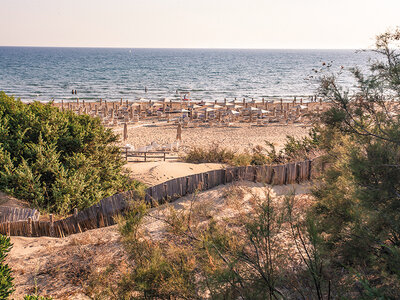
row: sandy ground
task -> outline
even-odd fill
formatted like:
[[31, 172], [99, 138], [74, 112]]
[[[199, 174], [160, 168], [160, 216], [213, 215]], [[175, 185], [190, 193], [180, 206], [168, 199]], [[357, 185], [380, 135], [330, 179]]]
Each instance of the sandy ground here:
[[[283, 146], [287, 135], [292, 135], [298, 138], [308, 135], [309, 129], [299, 125], [271, 125], [263, 127], [259, 126], [251, 125], [247, 123], [235, 123], [233, 127], [212, 127], [182, 128], [182, 137], [181, 150], [184, 151], [192, 147], [209, 147], [216, 144], [224, 148], [229, 148], [233, 150], [241, 152], [249, 150], [258, 145], [265, 146], [265, 141], [267, 140], [273, 143], [279, 150]], [[155, 124], [145, 124], [142, 126], [128, 126], [128, 140], [119, 144], [122, 146], [128, 143], [136, 148], [148, 145], [154, 141], [161, 145], [171, 144], [175, 141], [177, 133], [177, 125], [161, 123]], [[115, 133], [122, 134], [122, 128], [114, 128]]]
[[[35, 292], [36, 288], [40, 295], [50, 295], [55, 299], [89, 299], [85, 294], [87, 290], [88, 279], [92, 273], [104, 269], [112, 263], [117, 265], [122, 264], [126, 261], [116, 226], [112, 226], [107, 228], [97, 229], [78, 234], [61, 239], [55, 238], [39, 238], [11, 237], [14, 246], [9, 255], [7, 261], [13, 269], [15, 280], [16, 291], [13, 295], [13, 299], [22, 299], [24, 294]], [[208, 207], [213, 215], [218, 219], [231, 215], [228, 195], [233, 187], [240, 187], [246, 189], [247, 193], [243, 196], [243, 200], [247, 201], [252, 193], [264, 194], [266, 188], [261, 184], [246, 182], [238, 182], [199, 193], [195, 198], [195, 202], [204, 207]], [[281, 186], [271, 187], [271, 195], [276, 199], [294, 190], [299, 197], [309, 197], [305, 193], [309, 192], [309, 184]], [[155, 239], [162, 237], [166, 223], [149, 217], [144, 223], [148, 234]], [[177, 209], [188, 209], [194, 196], [189, 195], [179, 199], [171, 204]], [[152, 210], [151, 215], [161, 216], [166, 209], [164, 205]]]
[[16, 199], [16, 198], [6, 194], [0, 191], [0, 206], [15, 207], [20, 207], [24, 208], [25, 207], [29, 207], [29, 203]]
[[162, 161], [157, 161], [153, 162], [149, 162], [129, 163], [125, 166], [131, 173], [132, 178], [136, 179], [146, 184], [151, 185], [156, 185], [158, 184], [174, 178], [182, 177], [194, 174], [205, 172], [212, 170], [220, 169], [226, 167], [222, 164], [213, 163], [199, 164], [193, 164], [180, 162]]

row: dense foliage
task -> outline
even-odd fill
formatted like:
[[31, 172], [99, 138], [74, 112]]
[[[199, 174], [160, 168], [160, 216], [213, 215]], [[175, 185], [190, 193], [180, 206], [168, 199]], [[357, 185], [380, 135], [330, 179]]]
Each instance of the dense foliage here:
[[11, 241], [10, 243], [10, 238], [3, 235], [0, 235], [0, 299], [8, 299], [11, 294], [14, 290], [13, 282], [13, 278], [11, 274], [12, 272], [11, 268], [5, 262], [6, 257], [9, 251], [11, 250], [12, 246]]
[[115, 144], [117, 137], [112, 131], [103, 127], [99, 119], [84, 115], [77, 115], [69, 111], [63, 112], [49, 104], [44, 105], [38, 102], [27, 104], [8, 96], [4, 92], [0, 92], [0, 189], [15, 196], [28, 201], [35, 207], [62, 214], [66, 214], [75, 208], [82, 209], [91, 205], [106, 197], [119, 191], [136, 188], [139, 184], [130, 180], [126, 175], [122, 174], [123, 161], [118, 148]]
[[400, 295], [400, 121], [398, 104], [400, 93], [400, 54], [399, 50], [400, 30], [378, 35], [375, 52], [386, 59], [372, 62], [368, 75], [357, 69], [352, 70], [358, 83], [356, 92], [350, 92], [343, 89], [337, 84], [337, 77], [329, 75], [322, 78], [321, 94], [333, 102], [333, 107], [322, 118], [323, 124], [320, 129], [320, 148], [326, 153], [325, 158], [330, 166], [322, 178], [320, 186], [315, 189], [316, 202], [314, 212], [318, 219], [320, 232], [325, 238], [325, 247], [338, 269], [345, 267], [347, 276], [343, 276], [341, 283], [345, 286], [348, 279], [357, 276], [361, 286], [361, 295], [366, 298], [381, 298], [398, 299]]

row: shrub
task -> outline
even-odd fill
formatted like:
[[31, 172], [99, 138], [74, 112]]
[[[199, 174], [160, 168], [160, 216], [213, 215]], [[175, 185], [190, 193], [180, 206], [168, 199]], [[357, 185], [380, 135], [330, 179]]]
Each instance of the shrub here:
[[8, 299], [11, 294], [14, 290], [13, 283], [13, 278], [11, 274], [12, 272], [11, 268], [6, 263], [5, 265], [5, 260], [9, 251], [11, 250], [12, 246], [11, 241], [10, 243], [10, 238], [3, 235], [0, 235], [0, 299]]
[[190, 163], [223, 163], [231, 165], [239, 166], [254, 165], [261, 165], [267, 163], [268, 161], [267, 157], [264, 155], [262, 147], [256, 147], [252, 149], [252, 153], [247, 152], [241, 153], [235, 153], [234, 151], [224, 148], [222, 148], [218, 145], [214, 145], [210, 148], [202, 148], [196, 147], [191, 149], [183, 158], [184, 161]]
[[189, 163], [230, 163], [235, 156], [235, 154], [233, 151], [223, 148], [216, 144], [208, 149], [197, 147], [192, 148], [186, 155], [184, 158], [185, 161]]
[[28, 201], [34, 206], [48, 211], [63, 214], [68, 213], [75, 208], [82, 209], [91, 205], [106, 197], [123, 190], [139, 188], [139, 183], [131, 180], [122, 171], [123, 161], [119, 149], [115, 144], [117, 137], [110, 129], [105, 129], [101, 124], [99, 119], [84, 115], [77, 115], [69, 111], [63, 112], [49, 104], [44, 105], [38, 102], [27, 104], [8, 96], [4, 92], [0, 92], [0, 189], [15, 196]]

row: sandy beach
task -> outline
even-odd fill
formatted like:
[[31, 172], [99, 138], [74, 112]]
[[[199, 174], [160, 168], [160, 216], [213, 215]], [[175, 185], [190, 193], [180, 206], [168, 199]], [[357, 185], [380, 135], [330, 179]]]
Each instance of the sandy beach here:
[[[285, 142], [287, 134], [299, 138], [308, 135], [309, 128], [297, 124], [281, 125], [257, 126], [253, 124], [243, 123], [234, 123], [232, 127], [225, 126], [221, 127], [195, 127], [182, 128], [182, 139], [180, 151], [184, 152], [193, 147], [201, 147], [205, 148], [210, 147], [216, 144], [221, 147], [240, 152], [251, 151], [252, 148], [259, 145], [264, 146], [266, 140], [273, 143], [277, 149], [281, 149]], [[148, 123], [141, 126], [128, 126], [128, 137], [127, 141], [120, 141], [121, 146], [129, 144], [137, 148], [148, 145], [154, 141], [160, 145], [166, 145], [175, 142], [177, 131], [177, 124], [157, 123], [154, 124]], [[120, 127], [113, 127], [114, 131], [122, 136], [123, 129], [121, 125]]]

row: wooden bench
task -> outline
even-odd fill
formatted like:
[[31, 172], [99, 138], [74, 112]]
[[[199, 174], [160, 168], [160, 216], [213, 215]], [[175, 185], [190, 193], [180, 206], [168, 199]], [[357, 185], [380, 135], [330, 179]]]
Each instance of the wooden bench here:
[[164, 162], [168, 159], [174, 159], [177, 157], [168, 157], [167, 155], [171, 153], [170, 151], [133, 151], [126, 148], [125, 147], [123, 152], [125, 156], [126, 162], [131, 157], [144, 159], [144, 163], [145, 162], [149, 159], [162, 159]]

